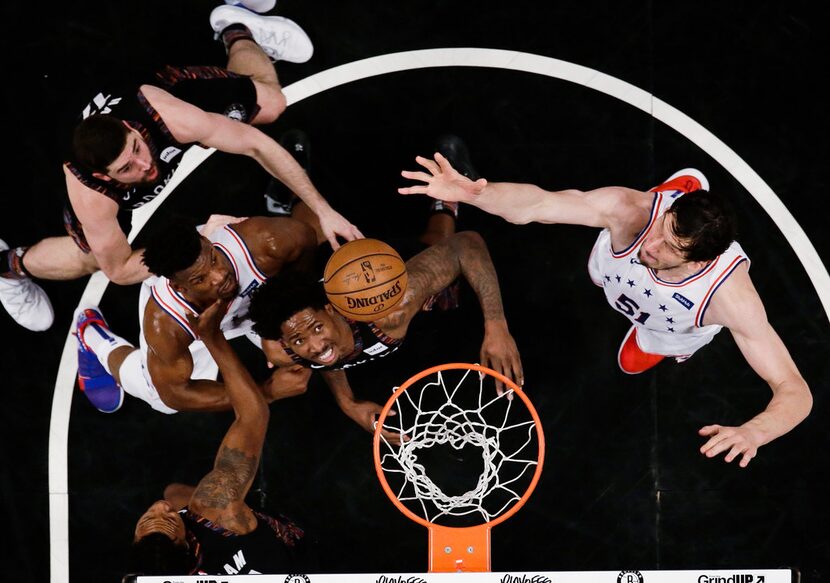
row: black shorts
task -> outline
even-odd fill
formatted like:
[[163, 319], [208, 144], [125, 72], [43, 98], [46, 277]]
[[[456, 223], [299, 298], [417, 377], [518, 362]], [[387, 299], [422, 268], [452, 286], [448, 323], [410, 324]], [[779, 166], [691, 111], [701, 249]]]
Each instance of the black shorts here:
[[250, 123], [260, 109], [257, 103], [256, 87], [250, 77], [240, 75], [219, 67], [209, 66], [196, 66], [178, 67], [168, 66], [156, 73], [156, 80], [160, 86], [175, 96], [206, 111], [218, 113], [235, 120]]

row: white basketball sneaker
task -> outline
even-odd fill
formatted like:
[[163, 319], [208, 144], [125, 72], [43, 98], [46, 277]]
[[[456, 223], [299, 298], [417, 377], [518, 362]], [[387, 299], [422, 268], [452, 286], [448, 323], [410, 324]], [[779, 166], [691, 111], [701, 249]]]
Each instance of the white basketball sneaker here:
[[[32, 331], [44, 331], [51, 327], [54, 320], [54, 311], [50, 301], [44, 290], [28, 277], [19, 279], [0, 277], [0, 302], [12, 318], [20, 325]], [[9, 249], [8, 245], [0, 239], [0, 251]]]
[[212, 28], [218, 35], [228, 26], [235, 23], [241, 23], [248, 27], [256, 42], [273, 61], [284, 61], [296, 63], [302, 63], [308, 61], [313, 53], [313, 46], [310, 39], [299, 25], [287, 18], [276, 16], [262, 16], [240, 6], [220, 5], [211, 12], [210, 21]]
[[227, 5], [241, 6], [258, 13], [264, 13], [268, 12], [274, 8], [276, 4], [276, 0], [224, 0]]

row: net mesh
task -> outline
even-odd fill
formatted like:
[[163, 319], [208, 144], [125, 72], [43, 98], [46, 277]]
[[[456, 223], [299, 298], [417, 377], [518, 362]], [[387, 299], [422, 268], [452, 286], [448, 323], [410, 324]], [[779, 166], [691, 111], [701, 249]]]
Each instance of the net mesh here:
[[520, 500], [532, 478], [533, 470], [538, 464], [538, 436], [535, 422], [520, 399], [515, 399], [511, 389], [497, 395], [494, 378], [476, 370], [465, 369], [458, 371], [439, 371], [399, 394], [394, 404], [395, 415], [386, 417], [383, 428], [403, 434], [408, 438], [395, 445], [381, 436], [381, 466], [388, 484], [402, 503], [414, 513], [433, 523], [459, 526], [458, 520], [489, 522], [501, 515]]

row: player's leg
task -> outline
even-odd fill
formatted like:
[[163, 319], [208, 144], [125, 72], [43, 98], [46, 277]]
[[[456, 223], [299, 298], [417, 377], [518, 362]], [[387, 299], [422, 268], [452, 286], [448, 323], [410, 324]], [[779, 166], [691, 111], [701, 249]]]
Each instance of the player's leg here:
[[[425, 230], [420, 239], [424, 244], [431, 245], [444, 240], [455, 233], [459, 204], [455, 202], [432, 200], [430, 212]], [[474, 167], [472, 163], [468, 147], [460, 137], [450, 134], [446, 134], [437, 140], [435, 150], [445, 156], [454, 168], [463, 175], [472, 180], [477, 180], [480, 176]]]
[[100, 268], [90, 251], [80, 224], [68, 204], [64, 210], [64, 225], [69, 236], [46, 238], [29, 247], [17, 247], [12, 249], [0, 239], [0, 302], [16, 322], [32, 331], [43, 331], [50, 327], [54, 319], [54, 312], [46, 292], [31, 279], [70, 280], [91, 274]]
[[93, 273], [100, 269], [92, 253], [86, 253], [80, 249], [70, 236], [66, 236], [45, 238], [27, 249], [21, 259], [22, 266], [28, 274], [35, 278], [53, 280], [73, 280]]
[[[447, 239], [455, 233], [458, 216], [459, 203], [432, 199], [426, 227], [419, 240], [426, 245], [433, 245]], [[477, 180], [480, 176], [472, 163], [468, 147], [460, 137], [450, 134], [445, 134], [438, 139], [435, 146], [435, 150], [445, 156], [453, 167], [461, 174], [472, 180]], [[436, 309], [444, 311], [456, 308], [459, 304], [460, 288], [460, 281], [457, 279], [443, 290], [427, 299], [421, 310], [428, 311]]]
[[294, 22], [286, 18], [275, 16], [261, 16], [242, 7], [225, 5], [214, 8], [210, 18], [211, 26], [224, 43], [228, 56], [227, 70], [251, 77], [254, 81], [257, 91], [257, 102], [261, 109], [252, 122], [258, 124], [271, 123], [285, 110], [286, 102], [272, 61], [304, 62], [310, 59], [313, 52], [313, 45], [304, 31]]
[[117, 411], [123, 403], [124, 391], [111, 373], [108, 363], [110, 355], [117, 350], [119, 354], [132, 352], [136, 349], [128, 342], [112, 333], [99, 310], [94, 307], [86, 307], [79, 309], [76, 318], [76, 336], [78, 340], [78, 385], [92, 405], [101, 412], [110, 413]]
[[[327, 241], [322, 231], [318, 217], [289, 189], [281, 182], [272, 178], [269, 183], [265, 193], [266, 207], [269, 213], [280, 216], [291, 216], [309, 225], [316, 232], [318, 245]], [[291, 154], [306, 173], [310, 175], [311, 163], [311, 149], [309, 137], [303, 130], [293, 129], [287, 131], [281, 135], [279, 142], [282, 147]]]
[[122, 404], [125, 392], [147, 403], [155, 410], [168, 414], [177, 413], [174, 409], [167, 407], [161, 400], [149, 379], [141, 351], [128, 341], [112, 332], [99, 309], [91, 306], [78, 310], [76, 335], [78, 339], [78, 379], [80, 388], [91, 403], [100, 411], [108, 413], [116, 411]]
[[637, 327], [633, 324], [623, 339], [618, 352], [618, 364], [621, 370], [627, 374], [639, 374], [655, 366], [665, 358], [663, 355], [648, 353], [642, 350], [639, 345], [637, 339]]
[[46, 292], [32, 280], [23, 260], [31, 249], [24, 247], [10, 248], [4, 241], [0, 239], [0, 302], [9, 314], [18, 324], [32, 331], [44, 331], [51, 327], [54, 320], [54, 311]]
[[50, 327], [54, 319], [54, 312], [50, 301], [45, 291], [32, 279], [61, 280], [72, 280], [91, 274], [98, 270], [98, 264], [91, 254], [83, 252], [69, 236], [45, 238], [30, 247], [10, 248], [4, 241], [0, 240], [0, 301], [12, 318], [22, 326], [33, 331], [43, 331]]
[[650, 369], [666, 358], [672, 358], [678, 362], [683, 362], [689, 358], [701, 348], [711, 342], [720, 329], [710, 329], [704, 333], [692, 334], [680, 334], [673, 336], [671, 344], [667, 344], [666, 340], [647, 328], [632, 325], [622, 341], [618, 354], [618, 363], [622, 371], [628, 374], [638, 374]]

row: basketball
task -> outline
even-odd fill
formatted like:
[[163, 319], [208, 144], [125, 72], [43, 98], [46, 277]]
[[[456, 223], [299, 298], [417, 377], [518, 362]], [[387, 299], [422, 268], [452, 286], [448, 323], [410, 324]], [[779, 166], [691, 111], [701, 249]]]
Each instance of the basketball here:
[[405, 262], [394, 248], [377, 239], [358, 239], [345, 244], [332, 254], [324, 270], [324, 288], [328, 299], [338, 312], [351, 319], [361, 321], [372, 321], [383, 317], [400, 302], [404, 295], [407, 285], [407, 275]]

